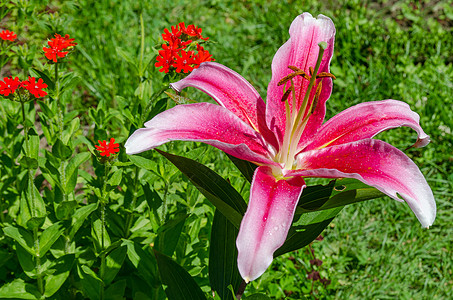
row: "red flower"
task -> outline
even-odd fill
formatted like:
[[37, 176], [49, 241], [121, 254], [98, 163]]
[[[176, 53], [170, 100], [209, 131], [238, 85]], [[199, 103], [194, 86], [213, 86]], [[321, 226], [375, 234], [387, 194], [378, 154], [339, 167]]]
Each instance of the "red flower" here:
[[0, 32], [0, 38], [4, 40], [14, 41], [17, 37], [17, 35], [12, 31], [6, 30], [4, 30]]
[[101, 156], [105, 156], [110, 157], [108, 156], [113, 155], [119, 151], [118, 146], [119, 148], [119, 144], [115, 143], [115, 139], [113, 138], [111, 138], [109, 143], [107, 144], [108, 143], [104, 140], [102, 141], [98, 140], [99, 145], [95, 145], [96, 149], [99, 151]]
[[197, 49], [198, 53], [194, 56], [194, 61], [195, 65], [194, 68], [198, 68], [201, 63], [204, 62], [210, 61], [214, 61], [214, 59], [212, 59], [212, 55], [200, 45], [197, 45]]
[[[157, 56], [155, 66], [161, 69], [158, 71], [167, 73], [170, 71], [174, 71], [178, 73], [182, 72], [187, 73], [198, 67], [200, 63], [207, 61], [213, 61], [212, 55], [195, 41], [199, 39], [207, 40], [209, 38], [203, 38], [201, 34], [202, 30], [194, 25], [190, 25], [186, 26], [184, 22], [182, 22], [177, 25], [171, 27], [171, 31], [165, 28], [162, 37], [166, 43], [162, 45], [162, 50], [159, 50], [159, 55]], [[197, 45], [197, 52], [193, 51], [194, 45]]]
[[47, 95], [47, 92], [46, 92], [41, 89], [47, 88], [48, 85], [44, 83], [42, 78], [39, 78], [37, 82], [35, 77], [29, 77], [28, 81], [26, 81], [22, 82], [23, 87], [31, 93], [34, 97], [38, 98], [43, 97]]
[[201, 34], [202, 30], [202, 29], [192, 24], [190, 25], [188, 25], [184, 32], [186, 34], [189, 36], [194, 37], [197, 39], [207, 40], [210, 38], [203, 38]]
[[165, 44], [163, 46], [162, 44], [163, 50], [159, 50], [159, 55], [156, 59], [157, 61], [155, 64], [156, 67], [163, 67], [158, 71], [168, 73], [170, 68], [174, 62], [173, 57], [173, 51], [170, 47]]
[[175, 61], [172, 65], [176, 68], [176, 72], [181, 72], [181, 70], [185, 73], [187, 73], [193, 70], [194, 68], [195, 67], [191, 66], [194, 62], [194, 60], [192, 56], [193, 55], [193, 51], [189, 51], [187, 52], [183, 50], [178, 54], [180, 55], [175, 56]]
[[11, 78], [6, 77], [2, 80], [4, 81], [0, 81], [0, 94], [6, 96], [7, 96], [14, 93], [16, 89], [20, 87], [21, 85], [21, 81], [16, 76], [13, 80], [12, 76]]
[[65, 35], [65, 38], [58, 34], [55, 34], [55, 38], [50, 39], [48, 42], [49, 48], [43, 47], [43, 50], [45, 53], [46, 58], [56, 63], [58, 59], [58, 57], [61, 58], [65, 57], [67, 55], [69, 51], [62, 51], [65, 50], [70, 50], [69, 48], [74, 46], [78, 43], [74, 43], [74, 39], [69, 38], [69, 35]]

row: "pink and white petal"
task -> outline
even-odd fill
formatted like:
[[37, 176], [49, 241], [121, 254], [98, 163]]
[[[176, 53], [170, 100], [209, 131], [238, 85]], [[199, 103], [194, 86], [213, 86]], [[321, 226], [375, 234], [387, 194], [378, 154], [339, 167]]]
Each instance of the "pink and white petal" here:
[[423, 147], [429, 143], [429, 136], [424, 132], [419, 123], [420, 118], [418, 114], [411, 110], [408, 104], [395, 100], [383, 100], [363, 103], [353, 106], [336, 115], [324, 124], [319, 130], [309, 145], [303, 151], [323, 148], [327, 146], [332, 146], [374, 137], [374, 136], [383, 131], [393, 128], [404, 126], [410, 127], [416, 131], [418, 135], [418, 139], [414, 146], [419, 147]]
[[[315, 67], [319, 52], [319, 48], [318, 43], [322, 41], [326, 42], [327, 46], [318, 72], [329, 72], [329, 65], [333, 52], [335, 29], [333, 22], [327, 16], [319, 15], [317, 19], [312, 17], [310, 13], [305, 13], [295, 18], [290, 28], [290, 39], [278, 50], [273, 59], [272, 66], [272, 78], [268, 87], [266, 118], [269, 128], [277, 134], [280, 142], [282, 141], [285, 131], [286, 117], [285, 104], [281, 100], [286, 88], [277, 85], [282, 78], [293, 72], [287, 66], [295, 66], [309, 74], [309, 67]], [[322, 90], [317, 107], [307, 126], [307, 132], [311, 132], [322, 124], [325, 114], [325, 103], [330, 96], [332, 88], [332, 80], [324, 77]], [[308, 81], [299, 76], [293, 79], [295, 85], [297, 101], [297, 109], [299, 109], [308, 86]], [[291, 95], [289, 101], [291, 108], [292, 106]], [[312, 90], [313, 95], [317, 87]]]
[[278, 147], [273, 133], [267, 127], [265, 120], [265, 104], [261, 97], [252, 85], [238, 73], [221, 64], [213, 62], [205, 62], [183, 79], [169, 85], [178, 92], [187, 87], [194, 87], [204, 92], [210, 96], [218, 103], [232, 112], [247, 124], [259, 131], [274, 147]]
[[301, 177], [295, 177], [289, 180], [278, 180], [274, 177], [270, 168], [266, 166], [261, 166], [256, 169], [251, 186], [250, 198], [247, 210], [242, 220], [236, 243], [238, 250], [238, 263], [239, 271], [243, 279], [247, 282], [255, 279], [262, 275], [272, 262], [273, 258], [273, 254], [286, 240], [287, 234], [292, 222], [296, 206], [305, 184]]
[[197, 141], [212, 145], [227, 153], [239, 158], [257, 163], [274, 164], [269, 158], [269, 152], [264, 143], [262, 138], [259, 133], [254, 130], [231, 112], [223, 107], [209, 103], [194, 103], [196, 104], [178, 105], [159, 114], [145, 124], [145, 128], [138, 129], [132, 134], [126, 142], [125, 146], [127, 154], [134, 154], [149, 150], [173, 140], [193, 141]]
[[371, 139], [365, 139], [358, 141], [300, 153], [297, 157], [297, 170], [291, 172], [287, 175], [310, 177], [333, 178], [354, 178], [376, 188], [396, 200], [402, 201], [401, 197], [405, 200], [424, 228], [431, 226], [436, 216], [436, 205], [433, 194], [423, 175], [413, 161], [406, 156], [403, 152], [383, 141]]

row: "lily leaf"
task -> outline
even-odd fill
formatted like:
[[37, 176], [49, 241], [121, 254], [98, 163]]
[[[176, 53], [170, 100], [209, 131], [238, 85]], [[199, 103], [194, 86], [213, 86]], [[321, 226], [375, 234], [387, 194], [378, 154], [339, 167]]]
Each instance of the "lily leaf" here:
[[258, 166], [246, 160], [242, 160], [233, 156], [226, 154], [244, 176], [250, 183], [252, 182], [254, 173], [256, 168]]
[[307, 187], [303, 192], [296, 210], [296, 214], [300, 214], [314, 211], [325, 210], [338, 207], [342, 207], [346, 205], [363, 201], [382, 197], [384, 194], [376, 189], [368, 186], [356, 179], [344, 179], [332, 180], [328, 185], [319, 185]]
[[236, 292], [237, 291], [242, 281], [237, 264], [237, 259], [238, 253], [235, 242], [238, 234], [238, 230], [223, 214], [216, 210], [214, 216], [211, 232], [209, 262], [209, 277], [212, 290], [224, 300], [230, 299], [233, 300], [234, 298], [228, 287], [230, 284]]
[[195, 300], [206, 299], [205, 295], [195, 281], [186, 270], [175, 262], [169, 257], [155, 250], [154, 249], [154, 253], [157, 261], [159, 271], [163, 284], [167, 285], [165, 292], [169, 300], [189, 300], [193, 299]]
[[242, 217], [246, 210], [247, 206], [243, 198], [226, 180], [210, 169], [194, 160], [171, 154], [156, 149], [158, 152], [172, 162], [195, 186], [224, 216], [230, 220], [235, 227], [239, 228]]

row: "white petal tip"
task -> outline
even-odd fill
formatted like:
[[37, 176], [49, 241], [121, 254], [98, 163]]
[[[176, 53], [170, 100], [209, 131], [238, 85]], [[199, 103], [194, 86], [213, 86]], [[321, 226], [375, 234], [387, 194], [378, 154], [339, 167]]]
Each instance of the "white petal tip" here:
[[247, 285], [250, 281], [251, 280], [247, 277], [245, 278], [244, 279], [244, 280]]

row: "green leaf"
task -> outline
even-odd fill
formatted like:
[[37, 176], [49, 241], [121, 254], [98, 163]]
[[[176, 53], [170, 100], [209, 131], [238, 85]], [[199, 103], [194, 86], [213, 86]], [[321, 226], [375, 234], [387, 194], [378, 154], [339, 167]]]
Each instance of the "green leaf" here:
[[106, 258], [106, 265], [104, 283], [106, 286], [110, 284], [113, 280], [121, 268], [125, 259], [127, 252], [127, 247], [123, 245], [115, 249], [109, 253], [109, 254]]
[[70, 147], [66, 145], [59, 139], [58, 138], [52, 147], [52, 154], [56, 157], [62, 160], [66, 160], [71, 156], [73, 152]]
[[[39, 105], [41, 109], [41, 110], [47, 118], [51, 119], [55, 116], [55, 112], [47, 105], [45, 101], [36, 101]], [[46, 125], [41, 123], [43, 127], [44, 126], [48, 126]]]
[[206, 299], [205, 295], [195, 281], [186, 270], [175, 262], [169, 257], [155, 250], [154, 252], [157, 262], [159, 271], [163, 284], [167, 285], [165, 292], [169, 300], [195, 300]]
[[26, 250], [18, 243], [16, 241], [16, 254], [23, 271], [29, 277], [33, 279], [36, 279], [36, 274], [35, 257]]
[[258, 166], [248, 161], [237, 158], [228, 154], [227, 155], [230, 159], [244, 176], [250, 183], [252, 182], [254, 173], [256, 168]]
[[92, 222], [91, 230], [91, 234], [95, 242], [95, 246], [97, 253], [99, 253], [103, 250], [110, 246], [111, 243], [110, 238], [105, 226], [103, 228], [101, 219], [97, 219]]
[[94, 203], [87, 205], [80, 208], [76, 210], [73, 216], [72, 220], [72, 224], [70, 228], [69, 238], [72, 240], [79, 229], [83, 224], [86, 220], [90, 214], [98, 208], [98, 203]]
[[131, 162], [137, 166], [151, 171], [156, 171], [156, 162], [152, 160], [136, 155], [129, 155], [128, 157]]
[[238, 252], [235, 244], [238, 233], [238, 229], [222, 214], [216, 209], [214, 216], [211, 232], [211, 236], [209, 252], [209, 276], [211, 287], [220, 297], [221, 299], [226, 300], [228, 299], [235, 300], [228, 287], [231, 284], [234, 290], [237, 291], [242, 281], [237, 265], [237, 258]]
[[61, 235], [65, 229], [61, 223], [59, 222], [58, 222], [44, 230], [39, 239], [39, 257], [43, 257], [55, 242]]
[[238, 228], [239, 228], [242, 217], [246, 210], [247, 206], [243, 198], [230, 184], [215, 172], [203, 165], [193, 160], [179, 156], [170, 154], [157, 149], [155, 150], [163, 155], [175, 165], [195, 186], [214, 206]]
[[286, 253], [305, 247], [318, 237], [334, 218], [342, 209], [342, 207], [329, 210], [320, 211], [301, 215], [301, 216], [298, 222], [294, 222], [289, 231], [285, 242], [274, 254], [274, 258]]
[[45, 279], [45, 291], [44, 296], [49, 297], [56, 293], [65, 282], [69, 275], [75, 260], [75, 254], [67, 254], [62, 256], [55, 260], [53, 265], [49, 269], [49, 275]]
[[319, 185], [306, 188], [303, 192], [296, 211], [296, 215], [302, 213], [329, 209], [343, 206], [367, 200], [379, 198], [386, 195], [374, 188], [368, 186], [358, 180], [345, 178], [346, 179], [339, 179], [331, 181], [328, 185]]
[[3, 285], [0, 289], [0, 299], [41, 299], [41, 296], [36, 286], [32, 284], [24, 282], [22, 279], [16, 279], [9, 283]]
[[58, 220], [64, 220], [71, 219], [73, 216], [75, 209], [78, 205], [78, 202], [74, 200], [70, 200], [72, 201], [61, 201], [63, 202], [57, 204], [55, 212]]
[[126, 289], [127, 283], [126, 279], [124, 279], [114, 283], [105, 290], [105, 300], [121, 300], [125, 299], [124, 294]]
[[66, 172], [66, 176], [68, 179], [64, 188], [65, 188], [65, 193], [68, 194], [73, 191], [74, 191], [77, 181], [78, 172], [77, 171], [80, 165], [86, 161], [92, 156], [89, 152], [81, 152], [83, 153], [79, 153], [72, 158], [71, 159], [66, 167], [65, 172]]
[[108, 179], [107, 183], [112, 186], [116, 186], [120, 184], [122, 179], [122, 175], [123, 169], [119, 169], [115, 171], [114, 171], [110, 178]]
[[138, 271], [142, 278], [152, 286], [156, 288], [160, 286], [160, 282], [158, 278], [157, 269], [157, 265], [155, 257], [150, 252], [144, 251], [138, 243], [128, 240], [123, 240], [123, 245], [127, 245], [127, 255], [129, 259]]
[[260, 293], [255, 293], [257, 294], [253, 294], [248, 296], [242, 299], [247, 300], [271, 300], [271, 298], [264, 294]]
[[[20, 201], [20, 212], [19, 216], [20, 220], [20, 224], [28, 229], [32, 229], [41, 227], [44, 223], [46, 215], [46, 209], [45, 204], [38, 190], [31, 179], [27, 179], [27, 189], [22, 194]], [[24, 176], [30, 177], [29, 174]]]
[[34, 170], [38, 168], [38, 160], [36, 159], [24, 156], [24, 157], [21, 158], [19, 162], [21, 166], [28, 169], [32, 169]]
[[100, 299], [100, 286], [103, 284], [101, 279], [96, 275], [96, 273], [87, 266], [83, 265], [79, 268], [78, 269], [79, 275], [81, 279], [81, 285], [86, 296], [90, 299]]
[[187, 216], [185, 213], [177, 214], [172, 220], [167, 221], [164, 225], [160, 227], [157, 238], [155, 242], [155, 249], [168, 256], [172, 256], [175, 250], [181, 234], [181, 232], [185, 223]]
[[34, 240], [32, 234], [30, 233], [26, 230], [20, 227], [14, 227], [10, 226], [3, 228], [3, 230], [4, 234], [9, 237], [13, 239], [19, 244], [29, 253], [34, 256], [35, 252], [33, 248], [34, 246]]
[[62, 138], [62, 142], [67, 145], [70, 139], [80, 127], [80, 119], [77, 117], [76, 117], [72, 119], [70, 125], [67, 129], [63, 131]]

